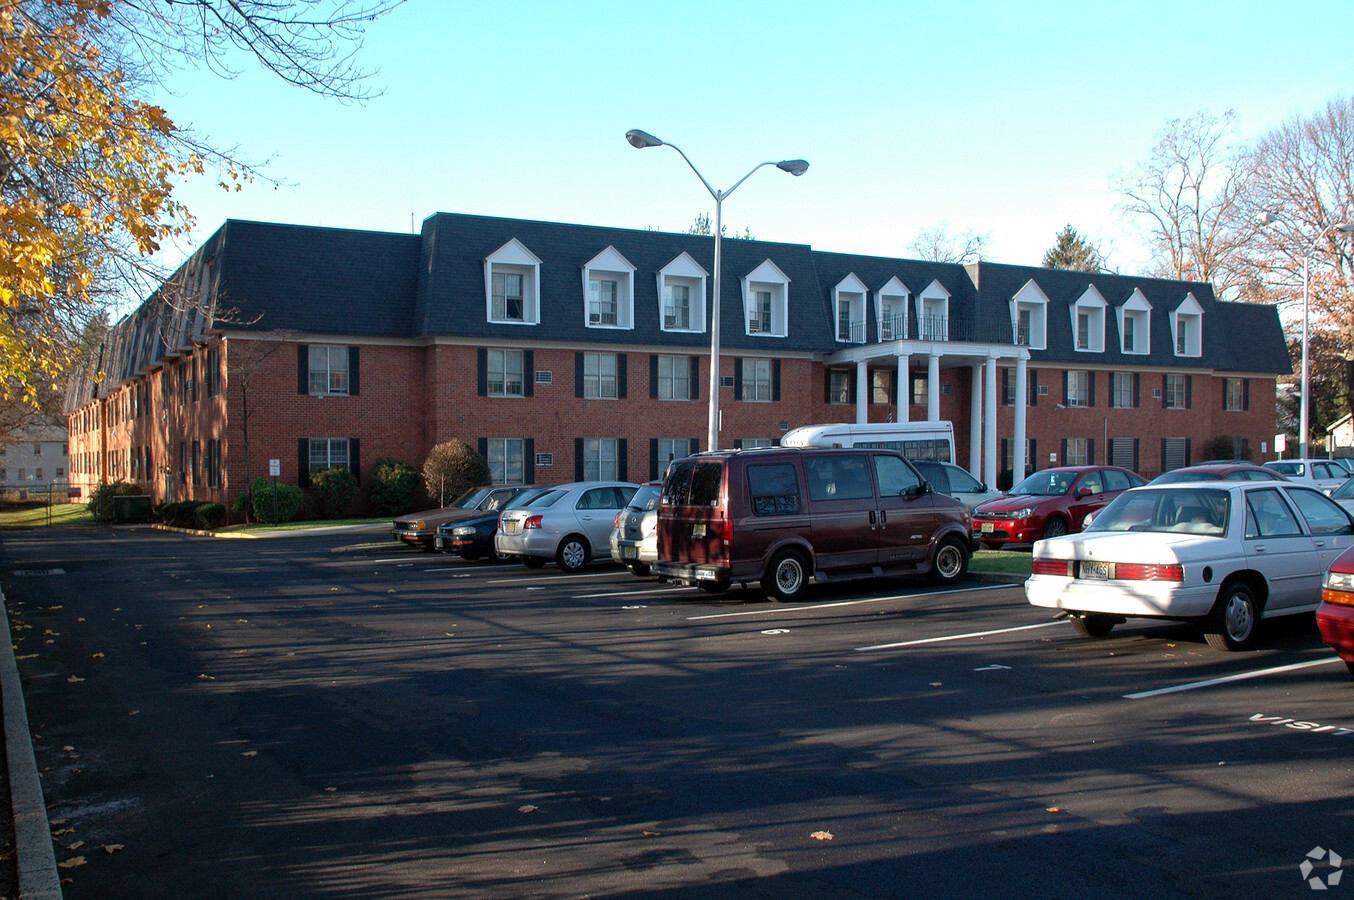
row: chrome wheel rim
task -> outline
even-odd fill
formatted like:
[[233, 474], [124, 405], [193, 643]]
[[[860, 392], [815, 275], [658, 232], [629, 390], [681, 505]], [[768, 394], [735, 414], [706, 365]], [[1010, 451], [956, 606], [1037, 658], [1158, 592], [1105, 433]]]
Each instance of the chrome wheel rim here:
[[1254, 627], [1254, 611], [1248, 598], [1241, 594], [1233, 594], [1228, 600], [1224, 615], [1224, 627], [1228, 636], [1234, 641], [1242, 642], [1248, 639]]
[[798, 560], [791, 558], [783, 561], [776, 570], [776, 583], [779, 589], [787, 593], [793, 593], [798, 590], [803, 581], [803, 570]]
[[952, 545], [948, 544], [941, 547], [938, 552], [936, 562], [936, 568], [943, 577], [948, 579], [956, 577], [962, 569], [963, 560], [961, 552]]
[[580, 568], [584, 563], [586, 554], [582, 545], [577, 542], [570, 542], [564, 546], [562, 556], [567, 568], [572, 569]]

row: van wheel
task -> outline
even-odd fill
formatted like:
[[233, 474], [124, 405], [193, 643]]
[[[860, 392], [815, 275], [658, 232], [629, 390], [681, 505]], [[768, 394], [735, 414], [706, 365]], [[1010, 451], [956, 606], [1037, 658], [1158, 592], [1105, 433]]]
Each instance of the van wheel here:
[[966, 575], [969, 559], [969, 552], [963, 543], [952, 537], [943, 540], [938, 547], [933, 558], [929, 574], [930, 581], [935, 585], [948, 586], [957, 583]]
[[780, 602], [793, 602], [803, 597], [807, 590], [809, 573], [807, 564], [802, 554], [792, 550], [780, 551], [772, 560], [767, 575], [761, 582], [764, 592]]
[[579, 535], [569, 535], [562, 540], [557, 550], [556, 557], [557, 566], [564, 571], [572, 573], [581, 569], [589, 560], [590, 553], [586, 539]]
[[1251, 588], [1241, 581], [1232, 581], [1223, 585], [1216, 603], [1205, 624], [1205, 638], [1211, 647], [1218, 650], [1243, 650], [1249, 648], [1255, 640], [1261, 609]]

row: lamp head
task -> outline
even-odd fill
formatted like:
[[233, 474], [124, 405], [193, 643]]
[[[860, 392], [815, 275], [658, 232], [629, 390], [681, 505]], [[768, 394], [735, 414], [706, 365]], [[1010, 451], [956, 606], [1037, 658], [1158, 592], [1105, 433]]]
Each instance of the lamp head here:
[[1264, 211], [1256, 215], [1254, 219], [1255, 224], [1259, 226], [1268, 226], [1280, 220], [1274, 213], [1268, 211]]
[[782, 160], [776, 164], [778, 168], [795, 176], [800, 176], [804, 174], [809, 167], [809, 163], [801, 159], [795, 159], [791, 160]]
[[625, 137], [632, 146], [638, 149], [653, 147], [663, 146], [664, 142], [660, 139], [646, 132], [636, 129], [632, 129], [626, 133]]
[[1334, 230], [1347, 234], [1354, 233], [1354, 223], [1343, 222], [1333, 226]]

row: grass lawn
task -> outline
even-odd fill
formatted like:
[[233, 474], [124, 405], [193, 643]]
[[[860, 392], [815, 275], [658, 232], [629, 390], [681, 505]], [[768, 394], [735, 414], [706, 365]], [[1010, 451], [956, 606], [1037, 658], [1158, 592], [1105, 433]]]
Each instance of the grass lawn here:
[[1027, 576], [1031, 575], [1031, 563], [1032, 557], [1030, 551], [981, 550], [973, 554], [970, 564], [970, 571], [1009, 574]]
[[0, 528], [24, 528], [54, 526], [93, 525], [93, 517], [83, 503], [59, 503], [52, 506], [12, 507], [0, 507]]

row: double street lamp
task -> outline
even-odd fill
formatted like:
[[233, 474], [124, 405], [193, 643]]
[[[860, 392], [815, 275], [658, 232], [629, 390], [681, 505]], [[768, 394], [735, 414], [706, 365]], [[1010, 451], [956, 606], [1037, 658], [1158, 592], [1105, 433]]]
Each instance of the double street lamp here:
[[[1311, 242], [1303, 255], [1302, 281], [1303, 285], [1303, 298], [1301, 354], [1299, 445], [1299, 459], [1309, 459], [1310, 397], [1309, 330], [1309, 269], [1310, 259], [1318, 244], [1333, 230], [1347, 235], [1354, 231], [1354, 223], [1340, 222], [1325, 227]], [[1281, 220], [1279, 216], [1265, 211], [1256, 218], [1259, 225], [1269, 225]]]
[[802, 159], [763, 162], [757, 165], [728, 189], [721, 191], [715, 190], [679, 147], [640, 130], [631, 130], [626, 133], [626, 140], [637, 149], [667, 146], [677, 151], [700, 180], [715, 201], [715, 216], [713, 226], [714, 245], [713, 284], [710, 328], [711, 334], [709, 408], [707, 439], [707, 450], [718, 450], [720, 363], [720, 310], [722, 202], [757, 170], [765, 166], [772, 165], [795, 176], [801, 176], [810, 165]]

